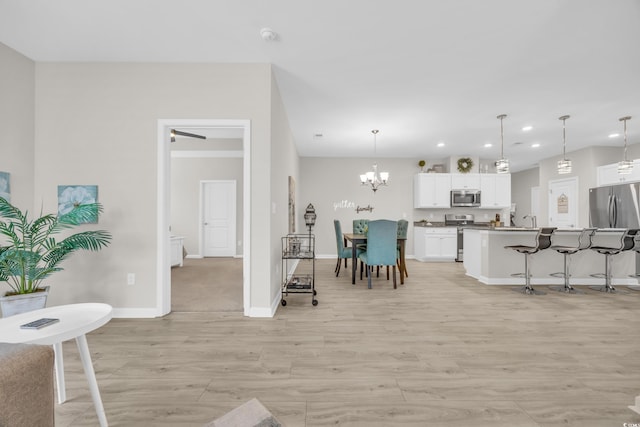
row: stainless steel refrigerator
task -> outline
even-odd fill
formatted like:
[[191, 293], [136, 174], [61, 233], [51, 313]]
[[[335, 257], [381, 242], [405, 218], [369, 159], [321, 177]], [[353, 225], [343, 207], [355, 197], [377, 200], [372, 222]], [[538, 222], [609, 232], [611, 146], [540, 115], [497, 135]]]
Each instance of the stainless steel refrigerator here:
[[589, 202], [590, 214], [589, 221], [591, 227], [608, 228], [640, 228], [640, 207], [639, 203], [640, 195], [640, 183], [634, 183], [630, 184], [623, 184], [594, 188], [589, 189]]

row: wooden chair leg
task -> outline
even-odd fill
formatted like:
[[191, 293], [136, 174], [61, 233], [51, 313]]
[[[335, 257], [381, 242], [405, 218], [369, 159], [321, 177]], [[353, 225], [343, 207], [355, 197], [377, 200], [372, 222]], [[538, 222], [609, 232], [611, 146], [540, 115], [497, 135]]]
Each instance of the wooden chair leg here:
[[392, 267], [393, 271], [393, 281], [394, 289], [397, 289], [396, 272], [396, 267], [395, 265]]
[[338, 260], [335, 270], [336, 274], [336, 278], [337, 276], [338, 278], [341, 267], [341, 260], [339, 257]]
[[371, 279], [373, 272], [373, 267], [368, 265], [366, 266], [368, 273], [368, 288], [370, 289], [372, 288]]

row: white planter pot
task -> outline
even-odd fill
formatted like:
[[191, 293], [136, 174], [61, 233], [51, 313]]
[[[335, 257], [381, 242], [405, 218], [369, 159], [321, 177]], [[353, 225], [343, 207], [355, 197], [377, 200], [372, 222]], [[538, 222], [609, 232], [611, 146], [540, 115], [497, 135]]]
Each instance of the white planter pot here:
[[6, 296], [0, 297], [0, 307], [3, 317], [7, 317], [18, 314], [43, 308], [45, 307], [49, 291], [48, 285], [44, 290], [44, 291], [26, 294]]

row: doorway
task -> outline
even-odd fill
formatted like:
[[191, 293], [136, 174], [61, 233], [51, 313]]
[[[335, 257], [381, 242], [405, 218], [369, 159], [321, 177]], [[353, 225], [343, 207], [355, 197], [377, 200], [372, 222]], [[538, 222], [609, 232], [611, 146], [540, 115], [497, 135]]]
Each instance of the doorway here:
[[250, 197], [251, 191], [250, 152], [250, 120], [200, 120], [160, 119], [158, 123], [158, 173], [157, 177], [158, 187], [157, 210], [158, 214], [157, 227], [157, 289], [156, 316], [162, 316], [168, 314], [171, 310], [170, 230], [171, 218], [170, 208], [171, 204], [171, 174], [170, 131], [175, 128], [199, 129], [213, 132], [217, 130], [222, 131], [228, 130], [239, 131], [242, 139], [243, 179], [243, 213], [242, 228], [243, 232], [242, 241], [243, 248], [242, 269], [242, 303], [244, 315], [248, 316], [250, 312], [250, 220]]
[[578, 211], [578, 177], [571, 177], [571, 178], [549, 181], [549, 188], [548, 211], [549, 225], [553, 227], [566, 228], [573, 228], [577, 227]]

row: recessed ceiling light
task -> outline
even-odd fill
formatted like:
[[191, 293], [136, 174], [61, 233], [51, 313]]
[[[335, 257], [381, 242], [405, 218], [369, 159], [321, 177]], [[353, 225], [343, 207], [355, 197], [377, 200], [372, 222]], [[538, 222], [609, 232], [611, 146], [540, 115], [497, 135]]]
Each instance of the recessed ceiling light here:
[[608, 137], [611, 138], [616, 138], [620, 136], [620, 134], [618, 133], [611, 133], [613, 134], [609, 134]]
[[531, 126], [524, 126], [522, 129], [522, 131], [526, 132], [532, 130], [533, 127]]
[[485, 148], [489, 148], [493, 146], [492, 145], [491, 143], [485, 143], [484, 146]]
[[445, 145], [445, 143], [443, 142], [438, 142], [437, 145], [437, 147], [444, 147]]
[[531, 146], [532, 148], [536, 148], [540, 147], [540, 144], [538, 143], [532, 143]]

